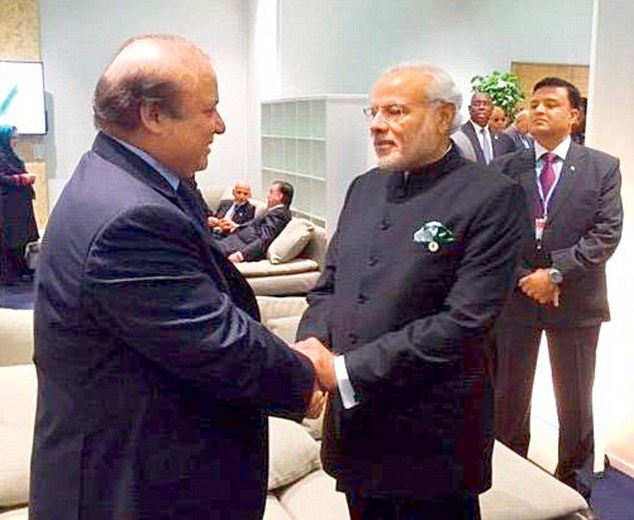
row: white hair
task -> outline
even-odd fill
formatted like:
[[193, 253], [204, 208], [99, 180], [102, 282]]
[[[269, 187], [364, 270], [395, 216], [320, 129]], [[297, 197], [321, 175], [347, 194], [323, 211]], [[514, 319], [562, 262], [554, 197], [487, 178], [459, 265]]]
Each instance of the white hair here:
[[451, 133], [459, 128], [461, 123], [461, 117], [460, 113], [463, 97], [452, 78], [445, 70], [433, 65], [420, 62], [406, 62], [390, 68], [384, 72], [383, 76], [394, 74], [403, 71], [411, 71], [423, 73], [431, 77], [430, 87], [428, 93], [430, 100], [435, 100], [453, 104], [455, 108], [454, 118], [451, 128]]

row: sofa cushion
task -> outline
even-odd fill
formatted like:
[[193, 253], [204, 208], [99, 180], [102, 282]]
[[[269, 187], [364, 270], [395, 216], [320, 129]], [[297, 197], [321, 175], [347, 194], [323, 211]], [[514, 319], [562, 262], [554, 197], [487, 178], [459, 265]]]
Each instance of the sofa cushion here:
[[300, 518], [304, 520], [349, 520], [349, 516], [345, 494], [336, 491], [335, 480], [322, 470], [317, 470], [279, 493], [279, 498], [282, 505], [292, 518]]
[[269, 320], [282, 317], [286, 317], [301, 316], [304, 312], [308, 305], [305, 297], [296, 297], [290, 296], [286, 297], [264, 296], [257, 296], [256, 298], [260, 311], [262, 322], [266, 326]]
[[[266, 498], [265, 510], [264, 513], [263, 520], [293, 520], [286, 512], [282, 506], [277, 498], [273, 494], [268, 494]], [[4, 520], [1, 515], [0, 516], [0, 520]]]
[[277, 264], [287, 262], [295, 258], [306, 246], [311, 239], [314, 229], [314, 225], [308, 220], [301, 218], [292, 218], [279, 235], [273, 241], [269, 246], [267, 253], [267, 257], [273, 264]]
[[27, 503], [29, 488], [29, 472], [33, 430], [34, 426], [37, 385], [34, 365], [16, 365], [7, 367], [0, 367], [0, 435], [0, 508]]
[[19, 310], [0, 308], [0, 331], [2, 331], [2, 344], [0, 347], [0, 366], [24, 364], [31, 363], [33, 352], [33, 310]]
[[236, 263], [235, 265], [242, 275], [247, 278], [254, 277], [277, 276], [281, 275], [300, 274], [310, 272], [315, 272], [319, 270], [319, 265], [315, 260], [301, 258], [297, 258], [281, 264], [273, 264], [267, 259], [250, 262], [244, 262]]
[[289, 343], [294, 342], [296, 333], [301, 316], [291, 316], [289, 317], [285, 317], [270, 319], [267, 324], [269, 330]]
[[300, 424], [285, 419], [269, 417], [269, 455], [270, 459], [269, 464], [268, 487], [269, 491], [292, 483], [321, 467], [318, 444]]
[[21, 507], [23, 508], [13, 509], [9, 511], [0, 513], [0, 520], [28, 520], [28, 507]]
[[501, 443], [496, 441], [493, 456], [493, 481], [492, 488], [480, 496], [483, 517], [487, 520], [533, 520], [539, 518], [559, 518], [587, 508], [587, 504], [581, 495], [558, 480], [541, 468], [521, 457]]

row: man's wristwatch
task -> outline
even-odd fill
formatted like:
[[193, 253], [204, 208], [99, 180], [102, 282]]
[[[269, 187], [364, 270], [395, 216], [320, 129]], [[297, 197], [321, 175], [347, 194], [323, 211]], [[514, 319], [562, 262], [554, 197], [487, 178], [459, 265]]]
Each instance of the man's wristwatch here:
[[557, 285], [562, 283], [563, 281], [563, 274], [557, 269], [553, 267], [548, 269], [548, 274], [550, 281]]

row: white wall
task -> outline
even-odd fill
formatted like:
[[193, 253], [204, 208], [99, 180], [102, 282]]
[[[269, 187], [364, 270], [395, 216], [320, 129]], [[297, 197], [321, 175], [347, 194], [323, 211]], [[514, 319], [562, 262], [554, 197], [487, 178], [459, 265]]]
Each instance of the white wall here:
[[469, 81], [474, 75], [509, 69], [511, 61], [588, 64], [590, 53], [592, 0], [530, 0], [522, 2], [498, 0], [280, 0], [280, 57], [282, 96], [334, 93], [367, 93], [372, 83], [384, 69], [402, 61], [420, 60], [440, 65], [452, 74], [465, 94], [469, 89]]
[[634, 260], [634, 175], [634, 150], [631, 145], [634, 138], [634, 34], [630, 25], [634, 17], [634, 3], [624, 0], [596, 0], [596, 13], [590, 84], [588, 128], [588, 144], [619, 157], [623, 179], [622, 192], [625, 216], [623, 236], [619, 248], [608, 264], [608, 287], [613, 321], [603, 327], [600, 341], [595, 408], [605, 436], [608, 454], [614, 464], [634, 477], [634, 329], [631, 306], [634, 295], [634, 279], [631, 267]]
[[126, 38], [142, 33], [172, 33], [182, 35], [198, 44], [209, 53], [214, 61], [219, 80], [220, 112], [227, 124], [227, 134], [219, 137], [213, 149], [208, 171], [197, 174], [198, 182], [204, 186], [214, 183], [227, 183], [246, 176], [247, 162], [247, 75], [248, 29], [247, 4], [240, 0], [222, 0], [206, 1], [194, 0], [138, 2], [126, 0], [110, 0], [106, 2], [98, 0], [40, 0], [42, 58], [45, 66], [45, 84], [49, 97], [49, 119], [50, 131], [45, 141], [50, 204], [51, 208], [80, 157], [90, 146], [95, 133], [91, 117], [91, 98], [97, 80], [107, 63]]

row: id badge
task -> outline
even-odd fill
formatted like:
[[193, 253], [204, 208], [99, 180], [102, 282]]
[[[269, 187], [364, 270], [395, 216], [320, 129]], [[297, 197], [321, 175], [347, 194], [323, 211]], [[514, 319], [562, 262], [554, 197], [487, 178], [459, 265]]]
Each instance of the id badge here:
[[547, 218], [535, 218], [535, 238], [537, 242], [541, 242], [543, 237], [543, 234], [546, 223]]

